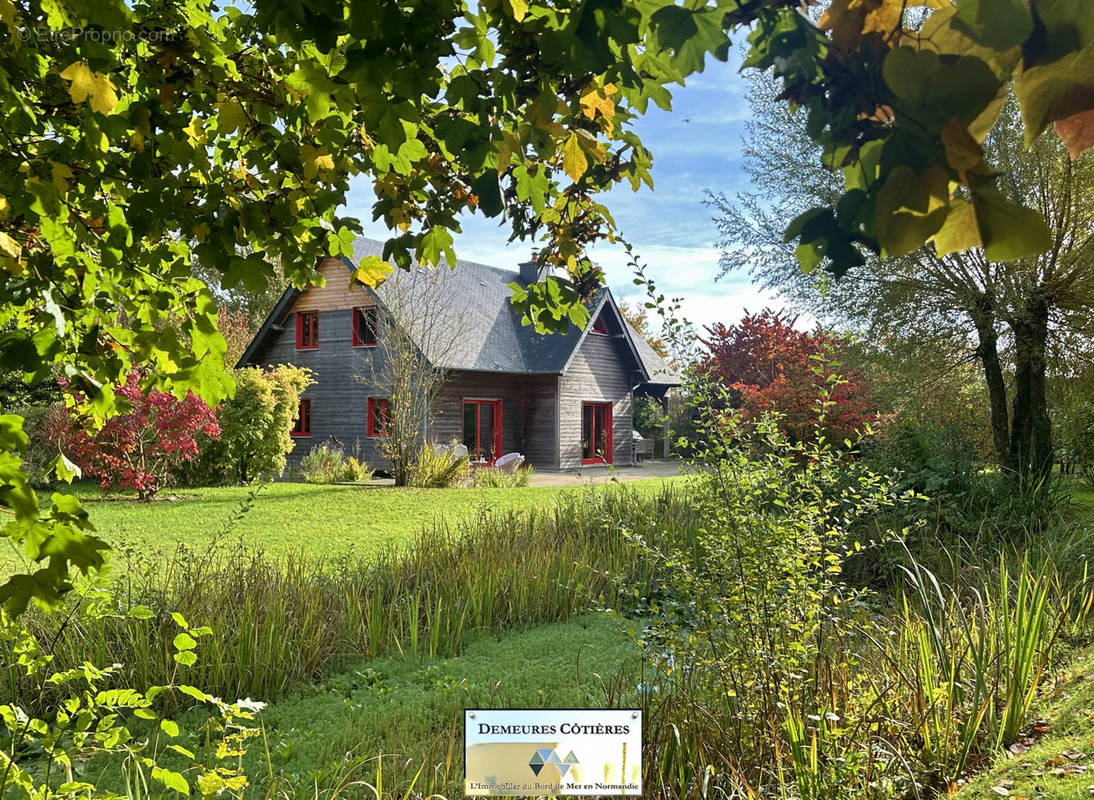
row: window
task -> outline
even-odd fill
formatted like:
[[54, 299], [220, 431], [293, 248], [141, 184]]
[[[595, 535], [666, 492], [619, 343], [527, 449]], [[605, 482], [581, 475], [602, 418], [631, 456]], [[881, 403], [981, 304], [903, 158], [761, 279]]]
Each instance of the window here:
[[613, 460], [613, 420], [611, 403], [582, 403], [582, 464], [611, 464]]
[[378, 341], [378, 326], [379, 322], [378, 309], [374, 306], [358, 307], [353, 309], [353, 328], [352, 332], [353, 346], [375, 346]]
[[291, 431], [291, 436], [310, 436], [311, 406], [311, 398], [302, 398], [300, 402], [298, 416]]
[[386, 437], [391, 435], [390, 426], [390, 420], [388, 414], [388, 398], [368, 397], [367, 402], [367, 437]]
[[306, 311], [296, 313], [296, 349], [313, 349], [318, 347], [319, 341], [319, 311]]
[[608, 331], [604, 322], [603, 315], [598, 316], [591, 329], [591, 333], [602, 335], [608, 335]]

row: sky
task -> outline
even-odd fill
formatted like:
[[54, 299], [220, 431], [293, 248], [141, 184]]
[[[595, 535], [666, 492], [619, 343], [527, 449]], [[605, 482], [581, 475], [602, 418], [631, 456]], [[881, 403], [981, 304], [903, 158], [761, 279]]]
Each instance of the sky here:
[[[738, 321], [744, 312], [783, 306], [776, 298], [753, 287], [747, 274], [735, 274], [718, 280], [717, 230], [712, 219], [715, 210], [704, 205], [705, 189], [731, 196], [748, 185], [742, 167], [743, 138], [749, 111], [745, 96], [748, 87], [736, 68], [741, 49], [736, 47], [727, 64], [708, 58], [705, 71], [688, 79], [687, 87], [673, 87], [673, 111], [665, 112], [654, 106], [635, 122], [635, 129], [653, 154], [653, 191], [644, 186], [637, 194], [628, 185], [616, 187], [604, 198], [623, 234], [633, 245], [661, 293], [669, 297], [682, 296], [684, 316], [697, 325]], [[531, 243], [506, 244], [507, 232], [497, 221], [470, 214], [463, 223], [463, 233], [455, 237], [455, 250], [459, 258], [512, 269], [530, 256]], [[590, 250], [591, 257], [604, 269], [616, 300], [645, 301], [644, 289], [634, 286], [624, 251], [620, 245], [599, 244]], [[387, 231], [381, 224], [370, 222], [373, 196], [367, 183], [353, 189], [346, 213], [363, 220], [365, 236], [387, 238]]]

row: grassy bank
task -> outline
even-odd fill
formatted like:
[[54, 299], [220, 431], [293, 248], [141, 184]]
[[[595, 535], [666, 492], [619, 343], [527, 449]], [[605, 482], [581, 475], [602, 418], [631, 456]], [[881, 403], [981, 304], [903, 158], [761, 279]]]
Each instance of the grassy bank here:
[[1094, 663], [1094, 646], [1078, 652], [1058, 674], [1051, 690], [1038, 703], [1034, 710], [1036, 721], [1025, 729], [1022, 736], [981, 773], [970, 780], [955, 794], [958, 800], [1001, 796], [1066, 800], [1088, 800], [1094, 793]]

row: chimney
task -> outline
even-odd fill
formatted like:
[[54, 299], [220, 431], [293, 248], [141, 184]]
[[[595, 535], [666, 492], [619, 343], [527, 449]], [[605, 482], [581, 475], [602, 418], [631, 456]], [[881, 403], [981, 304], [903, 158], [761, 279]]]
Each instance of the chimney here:
[[528, 284], [536, 282], [538, 278], [538, 260], [539, 250], [534, 248], [532, 251], [530, 260], [519, 264], [519, 273], [521, 280]]

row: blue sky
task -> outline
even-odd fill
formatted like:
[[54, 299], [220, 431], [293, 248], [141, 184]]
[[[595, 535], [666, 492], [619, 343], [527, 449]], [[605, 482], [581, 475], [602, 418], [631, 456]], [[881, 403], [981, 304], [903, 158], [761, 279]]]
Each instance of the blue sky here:
[[[695, 324], [738, 321], [746, 307], [750, 312], [781, 304], [752, 286], [747, 275], [735, 275], [715, 281], [718, 271], [717, 233], [712, 218], [712, 210], [703, 204], [705, 189], [733, 195], [748, 182], [741, 169], [742, 139], [749, 111], [745, 96], [747, 86], [736, 70], [741, 49], [736, 48], [728, 64], [708, 59], [706, 71], [689, 79], [687, 87], [675, 87], [672, 112], [665, 112], [651, 105], [648, 114], [636, 121], [635, 128], [654, 155], [654, 188], [631, 192], [629, 185], [616, 188], [606, 197], [608, 206], [626, 238], [633, 243], [660, 291], [669, 296], [684, 296], [684, 314]], [[455, 244], [458, 257], [513, 269], [530, 254], [530, 244], [506, 245], [506, 231], [495, 222], [476, 215], [467, 217]], [[605, 269], [616, 299], [645, 300], [634, 285], [621, 246], [597, 245], [590, 254]], [[386, 229], [371, 220], [372, 192], [365, 186], [352, 194], [348, 213], [364, 221], [366, 235], [386, 239]]]

